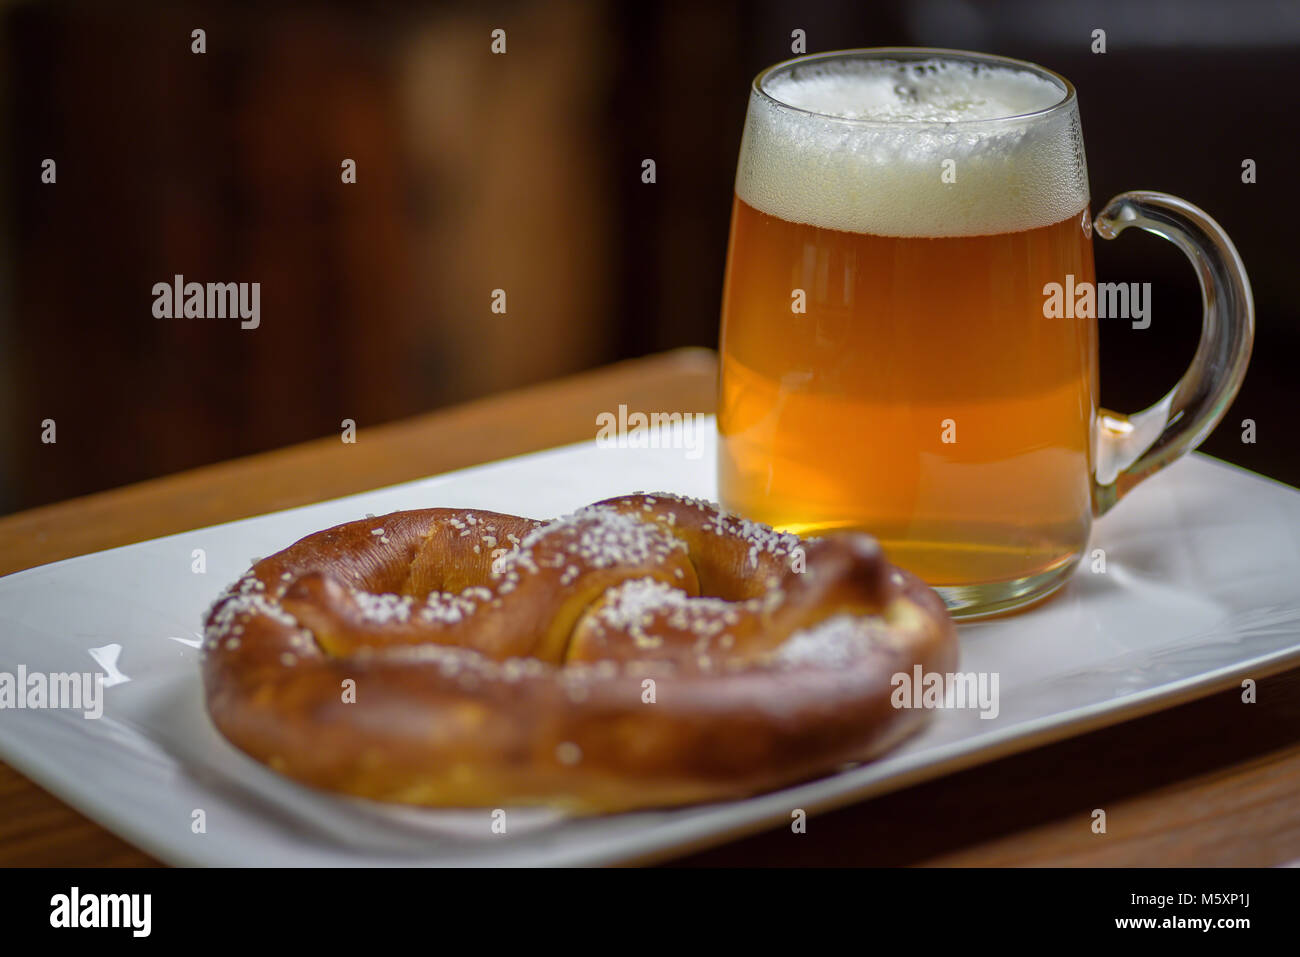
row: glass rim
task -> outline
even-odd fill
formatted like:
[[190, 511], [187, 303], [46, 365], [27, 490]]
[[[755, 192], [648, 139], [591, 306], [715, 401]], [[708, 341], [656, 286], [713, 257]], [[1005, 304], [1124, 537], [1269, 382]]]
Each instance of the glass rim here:
[[[757, 74], [751, 84], [752, 93], [780, 109], [843, 124], [873, 127], [920, 127], [924, 126], [965, 127], [1040, 119], [1074, 108], [1076, 104], [1075, 86], [1063, 75], [1033, 62], [988, 53], [942, 48], [920, 47], [869, 47], [837, 50], [803, 55], [785, 60], [767, 67]], [[900, 60], [946, 59], [1007, 67], [1032, 73], [1059, 86], [1063, 94], [1062, 99], [1038, 110], [1005, 116], [951, 120], [910, 120], [890, 119], [882, 120], [839, 116], [800, 107], [785, 102], [764, 89], [764, 82], [779, 71], [788, 71], [815, 62], [851, 59]]]

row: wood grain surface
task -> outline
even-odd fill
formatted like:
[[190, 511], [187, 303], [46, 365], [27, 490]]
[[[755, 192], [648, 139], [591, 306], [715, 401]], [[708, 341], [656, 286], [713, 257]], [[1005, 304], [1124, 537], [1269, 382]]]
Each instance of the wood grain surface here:
[[[674, 861], [685, 866], [823, 865], [1056, 866], [1274, 865], [1300, 858], [1300, 669], [1259, 681], [1257, 704], [1243, 704], [1234, 690], [1063, 742], [1003, 759], [811, 819], [804, 835], [781, 827]], [[622, 404], [646, 411], [712, 411], [715, 404], [715, 360], [710, 352], [684, 350], [621, 364], [386, 426], [360, 430], [355, 446], [334, 437], [0, 518], [0, 575], [87, 552], [357, 492], [594, 436], [596, 415]], [[157, 862], [85, 818], [5, 765], [0, 764], [0, 866], [141, 866]], [[1092, 833], [1092, 812], [1106, 810], [1107, 833]]]

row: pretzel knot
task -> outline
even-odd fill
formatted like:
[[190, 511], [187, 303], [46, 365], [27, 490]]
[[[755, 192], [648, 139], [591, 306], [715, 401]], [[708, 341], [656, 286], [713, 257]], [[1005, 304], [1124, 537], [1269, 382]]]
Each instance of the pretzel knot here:
[[257, 563], [216, 602], [206, 620], [203, 668], [208, 710], [219, 731], [250, 756], [306, 784], [369, 798], [422, 805], [492, 807], [544, 803], [584, 814], [724, 799], [778, 787], [875, 756], [921, 726], [926, 712], [891, 706], [891, 678], [899, 672], [952, 670], [956, 662], [956, 633], [939, 596], [912, 575], [889, 566], [873, 538], [856, 532], [802, 540], [685, 497], [641, 493], [607, 500], [547, 523], [492, 512], [445, 509], [406, 511], [329, 528]]

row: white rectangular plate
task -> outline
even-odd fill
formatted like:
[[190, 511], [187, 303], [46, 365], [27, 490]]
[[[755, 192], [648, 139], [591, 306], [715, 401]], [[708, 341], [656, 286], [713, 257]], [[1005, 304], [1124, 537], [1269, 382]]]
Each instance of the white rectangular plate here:
[[[938, 711], [930, 727], [881, 760], [788, 789], [732, 803], [574, 820], [544, 810], [507, 810], [507, 834], [493, 834], [489, 810], [442, 811], [396, 808], [314, 792], [268, 771], [227, 744], [207, 722], [198, 670], [197, 631], [209, 603], [257, 557], [269, 555], [313, 531], [371, 514], [428, 506], [482, 508], [546, 519], [616, 493], [663, 490], [715, 499], [712, 424], [703, 449], [612, 449], [585, 443], [327, 502], [71, 559], [0, 578], [0, 672], [107, 672], [104, 716], [94, 721], [70, 710], [0, 710], [0, 757], [90, 817], [165, 862], [203, 865], [554, 865], [605, 864], [662, 858], [788, 821], [793, 807], [811, 812], [838, 806], [1206, 694], [1300, 664], [1300, 492], [1204, 457], [1190, 457], [1134, 491], [1093, 533], [1092, 553], [1060, 595], [1027, 614], [962, 626], [962, 670], [999, 674], [1000, 713], [988, 720], [974, 710]], [[193, 572], [195, 549], [206, 555], [206, 574]], [[192, 826], [201, 809], [206, 830]]]

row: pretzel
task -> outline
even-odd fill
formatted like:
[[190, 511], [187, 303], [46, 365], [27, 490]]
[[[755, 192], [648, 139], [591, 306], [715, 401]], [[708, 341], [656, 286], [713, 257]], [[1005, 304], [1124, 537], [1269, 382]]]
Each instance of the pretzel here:
[[662, 493], [638, 494], [605, 500], [548, 523], [492, 512], [441, 508], [398, 512], [321, 531], [258, 563], [216, 601], [206, 619], [202, 665], [209, 714], [225, 738], [260, 762], [310, 786], [378, 800], [432, 806], [552, 805], [575, 813], [596, 813], [734, 798], [779, 787], [876, 756], [922, 726], [926, 712], [891, 706], [892, 675], [951, 670], [957, 661], [956, 632], [940, 598], [919, 579], [888, 564], [874, 538], [857, 532], [803, 539], [722, 511], [711, 503]]

